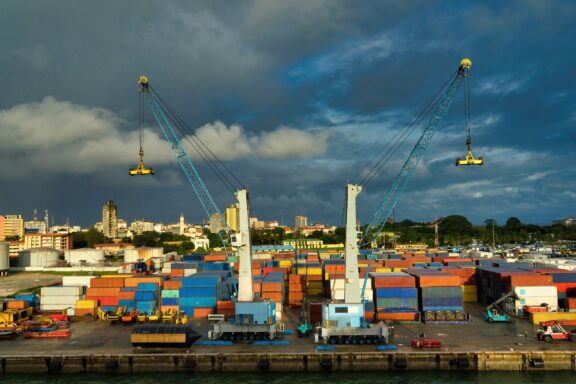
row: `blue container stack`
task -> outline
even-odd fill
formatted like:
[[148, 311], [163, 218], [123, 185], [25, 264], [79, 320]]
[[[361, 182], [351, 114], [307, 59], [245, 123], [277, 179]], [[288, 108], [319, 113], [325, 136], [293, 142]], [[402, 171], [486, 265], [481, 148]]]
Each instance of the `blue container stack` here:
[[[126, 307], [126, 310], [129, 312], [134, 309], [136, 308], [136, 304], [135, 300], [123, 299], [119, 299], [118, 304], [119, 307]], [[121, 288], [121, 292], [134, 292], [138, 289], [137, 288], [127, 287], [123, 287], [125, 288]]]
[[230, 300], [229, 289], [229, 282], [226, 276], [229, 276], [229, 271], [208, 271], [204, 270], [182, 279], [182, 287], [179, 291], [179, 300], [180, 310], [185, 312], [188, 316], [194, 316], [194, 308], [216, 308], [216, 302], [219, 300]]
[[157, 310], [158, 306], [158, 294], [159, 288], [156, 283], [139, 283], [135, 295], [135, 299], [136, 309], [141, 313], [145, 313], [149, 315]]
[[376, 302], [376, 306], [380, 311], [389, 312], [403, 312], [408, 311], [410, 312], [418, 310], [418, 292], [417, 288], [411, 287], [391, 287], [387, 288], [375, 288]]
[[419, 287], [421, 298], [421, 310], [425, 312], [428, 311], [463, 311], [463, 302], [462, 289], [459, 287]]

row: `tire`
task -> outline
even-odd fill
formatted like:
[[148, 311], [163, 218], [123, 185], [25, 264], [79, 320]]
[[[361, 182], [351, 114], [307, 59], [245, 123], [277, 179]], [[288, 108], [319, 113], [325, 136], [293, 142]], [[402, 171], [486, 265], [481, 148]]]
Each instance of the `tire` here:
[[543, 339], [546, 342], [550, 342], [552, 341], [552, 337], [549, 335], [545, 335], [544, 334]]
[[493, 321], [493, 318], [490, 317], [487, 319], [488, 323], [493, 323], [494, 319]]

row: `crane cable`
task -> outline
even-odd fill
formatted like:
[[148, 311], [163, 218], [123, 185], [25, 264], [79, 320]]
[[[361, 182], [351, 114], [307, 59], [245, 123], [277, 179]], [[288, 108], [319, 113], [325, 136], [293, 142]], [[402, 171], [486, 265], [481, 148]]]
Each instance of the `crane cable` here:
[[191, 128], [174, 110], [158, 93], [155, 89], [149, 86], [153, 96], [158, 102], [170, 118], [181, 135], [183, 140], [187, 142], [191, 145], [228, 190], [233, 193], [238, 189], [243, 187], [243, 183], [229, 169], [198, 136], [195, 129]]
[[429, 98], [422, 108], [415, 114], [413, 118], [404, 125], [380, 151], [362, 168], [356, 173], [352, 180], [357, 180], [363, 174], [365, 175], [360, 179], [359, 184], [366, 186], [371, 183], [384, 167], [402, 146], [418, 127], [422, 121], [434, 107], [438, 104], [445, 89], [454, 79], [458, 74], [457, 70], [453, 75], [449, 77], [435, 96]]

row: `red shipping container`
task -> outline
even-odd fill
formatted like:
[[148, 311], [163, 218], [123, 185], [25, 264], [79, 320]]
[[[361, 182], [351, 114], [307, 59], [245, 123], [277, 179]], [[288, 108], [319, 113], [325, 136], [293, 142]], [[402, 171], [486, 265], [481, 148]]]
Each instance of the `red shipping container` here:
[[235, 310], [235, 302], [233, 301], [217, 301], [217, 309], [220, 310]]
[[557, 287], [557, 292], [560, 293], [566, 293], [567, 297], [576, 296], [576, 282], [571, 282], [573, 283], [554, 283], [553, 285]]
[[86, 299], [89, 300], [98, 300], [100, 306], [118, 306], [118, 297], [116, 296], [112, 297], [100, 296], [87, 296]]
[[565, 299], [565, 309], [572, 310], [576, 310], [576, 297], [570, 297]]

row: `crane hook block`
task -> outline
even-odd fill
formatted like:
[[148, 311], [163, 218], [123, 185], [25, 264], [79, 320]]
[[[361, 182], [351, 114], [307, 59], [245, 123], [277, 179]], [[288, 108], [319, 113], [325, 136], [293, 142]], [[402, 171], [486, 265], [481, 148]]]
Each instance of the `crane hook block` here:
[[455, 166], [460, 166], [479, 165], [484, 165], [484, 162], [482, 157], [475, 158], [471, 150], [468, 150], [465, 159], [458, 158], [457, 157]]
[[140, 149], [139, 156], [140, 158], [138, 167], [129, 169], [129, 174], [130, 176], [141, 175], [154, 175], [154, 170], [151, 168], [146, 168], [143, 161], [144, 153], [143, 149], [141, 147]]
[[472, 65], [472, 61], [468, 58], [465, 58], [461, 60], [460, 65], [463, 68], [467, 70], [469, 70], [470, 69]]

